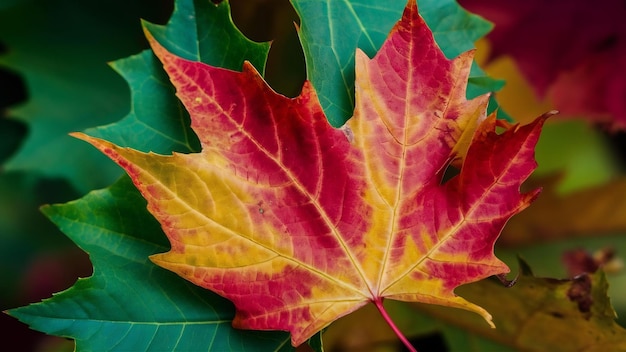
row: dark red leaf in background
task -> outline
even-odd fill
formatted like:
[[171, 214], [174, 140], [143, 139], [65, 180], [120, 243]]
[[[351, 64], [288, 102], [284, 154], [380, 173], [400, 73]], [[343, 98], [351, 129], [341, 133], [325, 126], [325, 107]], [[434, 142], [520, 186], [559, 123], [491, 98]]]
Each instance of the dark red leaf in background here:
[[490, 60], [505, 55], [511, 56], [534, 88], [537, 94], [542, 97], [548, 95], [559, 110], [566, 115], [584, 116], [598, 122], [607, 123], [614, 128], [626, 129], [626, 40], [626, 2], [622, 0], [584, 1], [555, 0], [547, 1], [538, 0], [516, 1], [482, 0], [459, 0], [460, 4], [470, 11], [478, 14], [495, 23], [495, 29], [487, 36], [492, 46]]

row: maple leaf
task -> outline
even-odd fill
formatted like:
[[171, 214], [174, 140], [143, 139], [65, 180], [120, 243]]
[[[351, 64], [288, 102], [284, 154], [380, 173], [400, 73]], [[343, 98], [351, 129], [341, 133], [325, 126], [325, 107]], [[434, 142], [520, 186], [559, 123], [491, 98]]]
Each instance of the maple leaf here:
[[[125, 169], [148, 202], [148, 209], [159, 220], [173, 248], [168, 252], [150, 257], [155, 263], [231, 300], [238, 309], [232, 325], [246, 329], [291, 331], [292, 345], [297, 346], [333, 321], [373, 301], [382, 312], [382, 298], [443, 305], [475, 311], [491, 324], [491, 316], [483, 309], [454, 294], [455, 287], [510, 270], [493, 253], [494, 243], [507, 219], [530, 204], [539, 191], [520, 194], [519, 187], [534, 169], [533, 149], [545, 117], [525, 126], [514, 126], [499, 134], [494, 133], [497, 123], [493, 115], [485, 119], [488, 95], [467, 101], [465, 91], [473, 56], [471, 50], [450, 61], [444, 56], [418, 12], [415, 2], [410, 0], [403, 15], [373, 60], [358, 50], [356, 56], [356, 107], [354, 116], [342, 130], [329, 125], [310, 82], [305, 82], [300, 95], [292, 100], [272, 91], [251, 64], [245, 63], [241, 73], [182, 59], [168, 52], [147, 32], [149, 40], [191, 116], [192, 126], [202, 145], [202, 153], [165, 156], [133, 150], [79, 133], [73, 135], [91, 143]], [[462, 164], [460, 174], [442, 185], [441, 176], [452, 159]]]
[[549, 96], [555, 105], [562, 113], [576, 115], [584, 114], [597, 121], [608, 122], [615, 128], [626, 129], [626, 77], [622, 68], [626, 59], [626, 26], [623, 20], [626, 7], [622, 0], [609, 0], [596, 3], [591, 6], [585, 2], [563, 0], [547, 2], [539, 0], [516, 2], [460, 0], [461, 5], [493, 22], [494, 30], [486, 36], [492, 45], [491, 59], [506, 55], [512, 57], [539, 96]]

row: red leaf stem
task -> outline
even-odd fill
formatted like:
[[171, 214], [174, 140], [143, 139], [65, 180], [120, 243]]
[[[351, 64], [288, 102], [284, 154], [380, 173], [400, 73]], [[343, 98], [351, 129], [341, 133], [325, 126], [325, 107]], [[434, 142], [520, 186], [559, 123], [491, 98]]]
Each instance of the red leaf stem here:
[[376, 307], [383, 317], [384, 319], [398, 337], [410, 352], [417, 352], [417, 351], [408, 340], [395, 324], [385, 309], [383, 305], [383, 298], [378, 298], [373, 301]]

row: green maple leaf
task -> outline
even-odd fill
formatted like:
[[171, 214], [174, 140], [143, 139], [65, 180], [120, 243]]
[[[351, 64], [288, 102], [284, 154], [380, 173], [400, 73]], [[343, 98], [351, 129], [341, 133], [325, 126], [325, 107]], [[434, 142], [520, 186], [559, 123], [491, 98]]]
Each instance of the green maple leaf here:
[[[130, 112], [120, 121], [109, 125], [87, 130], [89, 134], [114, 141], [122, 145], [144, 150], [164, 153], [174, 151], [186, 152], [199, 150], [199, 142], [189, 127], [189, 116], [177, 98], [167, 76], [150, 49], [139, 54], [113, 62], [112, 67], [124, 77], [130, 85], [133, 103]], [[188, 0], [179, 0], [175, 5], [175, 10], [170, 20], [165, 27], [144, 22], [144, 26], [154, 33], [155, 37], [162, 41], [167, 48], [184, 58], [238, 71], [242, 66], [244, 60], [250, 61], [259, 71], [263, 72], [270, 44], [252, 42], [243, 36], [234, 25], [230, 17], [230, 11], [227, 1], [216, 7], [208, 1]]]

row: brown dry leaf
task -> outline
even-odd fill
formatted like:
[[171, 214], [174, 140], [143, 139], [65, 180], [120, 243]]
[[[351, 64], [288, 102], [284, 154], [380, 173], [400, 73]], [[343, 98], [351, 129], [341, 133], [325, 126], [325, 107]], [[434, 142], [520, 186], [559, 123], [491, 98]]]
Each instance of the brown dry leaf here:
[[558, 177], [548, 177], [550, 178], [535, 179], [528, 185], [534, 189], [538, 186], [543, 186], [543, 191], [532, 207], [512, 218], [507, 224], [498, 242], [498, 246], [509, 247], [541, 243], [547, 241], [594, 235], [613, 234], [626, 231], [626, 178], [620, 178], [599, 186], [572, 192], [564, 195], [557, 193]]
[[496, 280], [485, 280], [459, 288], [458, 293], [488, 309], [493, 315], [497, 329], [491, 329], [473, 316], [464, 312], [420, 304], [413, 304], [416, 308], [437, 318], [487, 339], [525, 351], [626, 351], [626, 330], [615, 322], [616, 316], [607, 294], [608, 284], [603, 271], [582, 275], [570, 280], [562, 280], [534, 277], [525, 263], [520, 261], [521, 274], [516, 285], [510, 288], [505, 288]]

